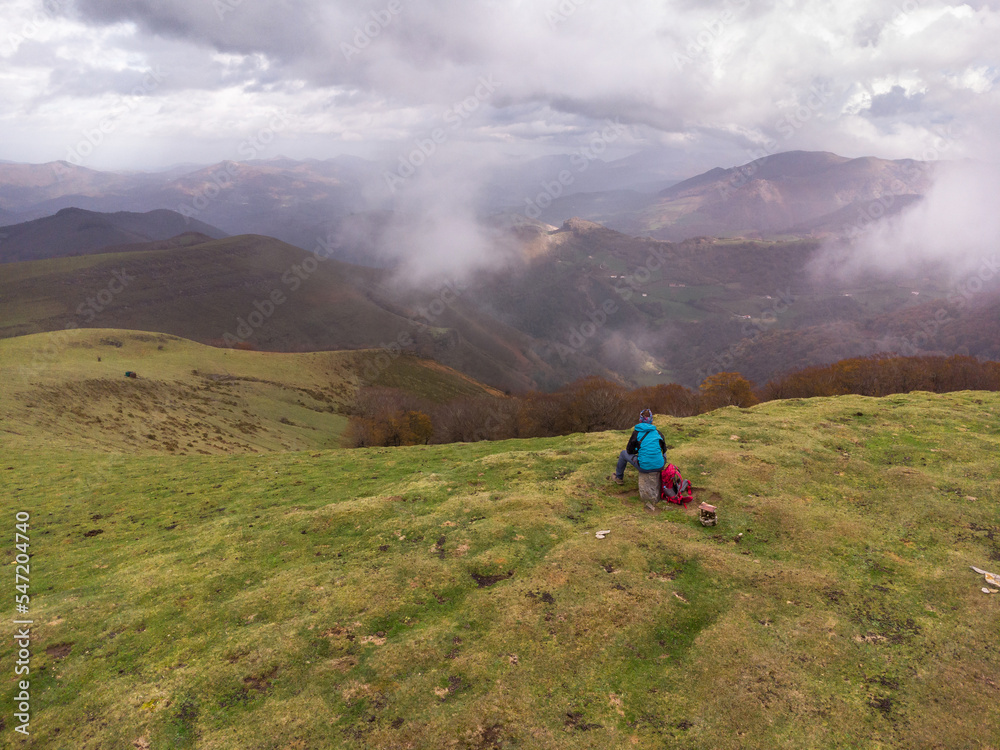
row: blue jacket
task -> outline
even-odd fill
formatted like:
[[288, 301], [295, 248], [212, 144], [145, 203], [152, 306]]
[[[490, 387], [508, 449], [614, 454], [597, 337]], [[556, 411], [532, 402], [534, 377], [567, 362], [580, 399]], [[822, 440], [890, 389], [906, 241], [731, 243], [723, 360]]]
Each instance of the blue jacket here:
[[633, 433], [626, 448], [626, 452], [637, 456], [640, 471], [653, 471], [662, 469], [665, 465], [664, 455], [666, 448], [665, 441], [654, 425], [646, 423], [635, 424]]

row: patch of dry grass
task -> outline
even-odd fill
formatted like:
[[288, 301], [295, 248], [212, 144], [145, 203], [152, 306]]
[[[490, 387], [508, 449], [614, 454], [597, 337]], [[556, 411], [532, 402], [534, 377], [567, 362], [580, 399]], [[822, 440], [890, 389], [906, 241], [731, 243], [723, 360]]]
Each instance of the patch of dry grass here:
[[[346, 408], [352, 404], [364, 372], [372, 371], [417, 395], [435, 399], [494, 391], [441, 364], [407, 356], [389, 360], [373, 367], [378, 351], [289, 353], [256, 352], [213, 348], [171, 335], [109, 329], [77, 329], [0, 340], [0, 358], [5, 370], [0, 382], [0, 439], [5, 445], [30, 449], [85, 450], [131, 454], [210, 455], [338, 447], [347, 425]], [[137, 371], [139, 378], [125, 378], [126, 371]]]

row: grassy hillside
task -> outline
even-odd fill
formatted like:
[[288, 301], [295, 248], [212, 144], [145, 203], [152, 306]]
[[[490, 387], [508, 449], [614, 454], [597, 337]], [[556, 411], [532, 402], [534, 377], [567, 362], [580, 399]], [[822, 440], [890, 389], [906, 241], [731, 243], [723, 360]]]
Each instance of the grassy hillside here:
[[[313, 350], [322, 346], [307, 346], [326, 324], [336, 325], [318, 344], [337, 343], [357, 347], [380, 336], [393, 342], [406, 322], [386, 314], [364, 298], [364, 287], [375, 278], [370, 270], [337, 264], [332, 270], [320, 263], [304, 280], [290, 271], [288, 284], [282, 282], [285, 271], [301, 265], [310, 254], [270, 238], [241, 236], [191, 246], [141, 252], [101, 254], [12, 264], [6, 267], [0, 290], [0, 335], [7, 337], [64, 328], [68, 325], [160, 331], [204, 342], [223, 339], [225, 332], [244, 339], [261, 349], [277, 348], [275, 341]], [[273, 289], [283, 292], [285, 301], [247, 337], [237, 333], [238, 321], [257, 311], [253, 303], [267, 301]], [[112, 292], [100, 299], [103, 289]]]
[[[5, 442], [21, 446], [50, 449], [102, 448], [130, 454], [157, 452], [206, 454], [338, 447], [347, 422], [344, 409], [353, 402], [359, 383], [392, 386], [435, 401], [495, 391], [437, 363], [404, 354], [394, 358], [375, 350], [289, 354], [218, 349], [168, 335], [109, 329], [81, 329], [0, 340], [0, 432]], [[125, 378], [125, 371], [136, 371], [138, 379]]]
[[813, 279], [806, 268], [819, 249], [815, 242], [760, 242], [701, 240], [673, 244], [629, 237], [588, 222], [572, 219], [556, 232], [521, 229], [526, 261], [476, 275], [453, 287], [447, 278], [419, 290], [400, 288], [388, 271], [316, 259], [302, 250], [267, 237], [243, 236], [209, 242], [189, 234], [169, 244], [127, 245], [99, 255], [7, 264], [0, 280], [0, 338], [78, 326], [125, 328], [167, 333], [218, 346], [239, 339], [260, 350], [305, 351], [365, 348], [400, 344], [502, 390], [553, 389], [588, 374], [646, 385], [673, 381], [696, 387], [710, 371], [735, 370], [760, 383], [789, 370], [880, 350], [910, 352], [910, 341], [920, 342], [933, 353], [967, 352], [990, 357], [997, 347], [980, 319], [995, 321], [996, 290], [982, 293], [975, 302], [984, 314], [948, 309], [951, 317], [930, 342], [924, 330], [951, 293], [947, 277], [914, 268], [908, 281], [871, 278], [851, 283]]
[[[318, 262], [313, 254], [271, 238], [247, 235], [185, 246], [120, 252], [7, 264], [0, 280], [0, 339], [72, 327], [119, 328], [167, 333], [216, 346], [231, 342], [227, 334], [263, 351], [308, 351], [386, 347], [401, 344], [500, 389], [528, 389], [544, 378], [562, 383], [576, 376], [557, 356], [529, 336], [476, 309], [467, 299], [459, 299], [454, 308], [442, 306], [443, 290], [404, 290], [390, 285], [388, 272], [346, 264], [330, 259]], [[419, 312], [429, 308], [440, 314], [437, 305], [445, 312], [429, 319]]]
[[[997, 449], [1000, 445], [1000, 394], [968, 393], [774, 402], [744, 412], [733, 408], [689, 419], [658, 418], [677, 464], [719, 508], [720, 525], [704, 529], [690, 510], [647, 511], [636, 499], [634, 472], [622, 489], [602, 480], [627, 435], [611, 433], [467, 445], [219, 456], [113, 455], [7, 446], [0, 474], [11, 526], [15, 510], [31, 512], [32, 738], [22, 742], [5, 711], [4, 746], [32, 748], [620, 748], [997, 748], [1000, 735], [1000, 657], [996, 627], [1000, 595], [986, 596], [970, 564], [1000, 573]], [[3, 704], [11, 707], [16, 689], [8, 678], [0, 691]], [[12, 664], [10, 638], [0, 644], [1, 663]]]

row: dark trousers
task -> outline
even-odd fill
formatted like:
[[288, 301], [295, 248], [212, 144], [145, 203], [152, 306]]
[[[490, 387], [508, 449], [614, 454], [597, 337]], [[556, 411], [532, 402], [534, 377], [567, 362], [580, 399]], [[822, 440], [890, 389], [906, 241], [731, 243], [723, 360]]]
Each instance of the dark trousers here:
[[622, 450], [619, 457], [615, 474], [617, 478], [622, 479], [624, 476], [626, 465], [630, 464], [638, 470], [639, 468], [637, 458], [635, 454], [630, 454], [626, 451]]
[[638, 470], [638, 462], [635, 454], [630, 454], [626, 451], [622, 450], [619, 457], [615, 474], [617, 478], [621, 479], [623, 478], [626, 465], [630, 464]]

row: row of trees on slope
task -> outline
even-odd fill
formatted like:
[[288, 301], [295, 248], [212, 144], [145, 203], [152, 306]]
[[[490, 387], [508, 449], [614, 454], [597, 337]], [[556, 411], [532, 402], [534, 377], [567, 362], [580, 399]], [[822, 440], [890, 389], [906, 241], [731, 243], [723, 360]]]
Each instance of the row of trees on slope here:
[[764, 401], [854, 394], [874, 397], [919, 390], [940, 393], [962, 390], [1000, 390], [1000, 363], [965, 356], [887, 357], [873, 356], [843, 360], [831, 365], [802, 369], [757, 388], [738, 373], [720, 373], [707, 378], [696, 391], [674, 384], [630, 389], [598, 377], [583, 378], [553, 393], [530, 392], [522, 395], [466, 397], [438, 405], [393, 388], [369, 387], [360, 390], [350, 421], [347, 438], [353, 447], [388, 446], [554, 436], [580, 432], [625, 429], [633, 426], [641, 409], [650, 408], [654, 413], [685, 417], [732, 405], [745, 408]]

